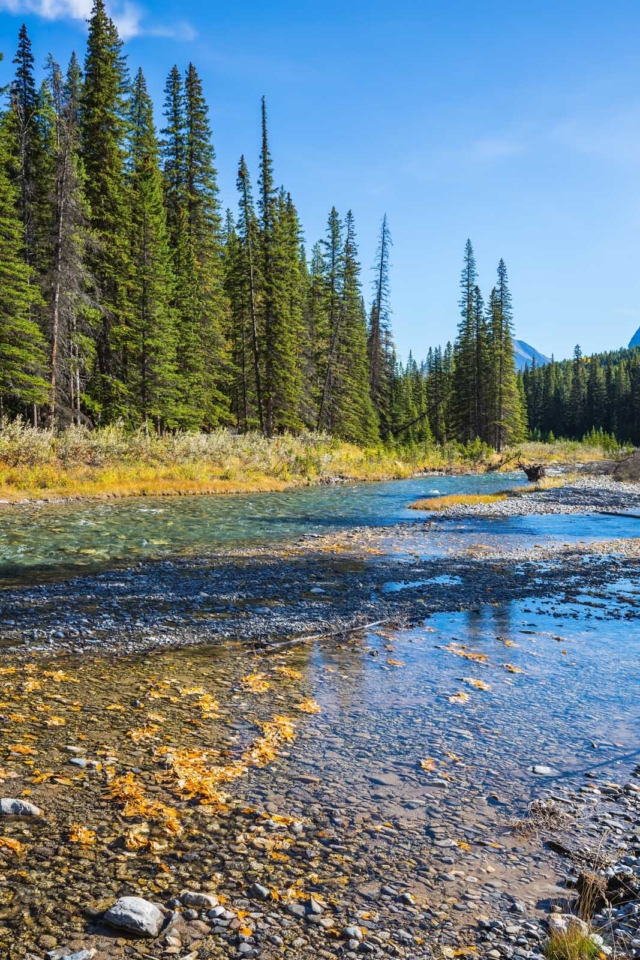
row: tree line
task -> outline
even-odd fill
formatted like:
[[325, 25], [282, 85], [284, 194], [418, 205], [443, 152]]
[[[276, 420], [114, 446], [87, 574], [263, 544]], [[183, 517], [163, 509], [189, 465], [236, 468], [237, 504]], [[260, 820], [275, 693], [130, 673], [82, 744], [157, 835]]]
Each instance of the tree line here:
[[597, 439], [617, 438], [620, 442], [640, 445], [640, 348], [626, 349], [584, 357], [578, 345], [572, 359], [528, 368], [521, 376], [527, 405], [528, 419], [532, 436], [544, 440], [552, 440], [559, 437], [578, 440], [590, 437]]
[[[121, 40], [102, 0], [94, 0], [83, 63], [74, 54], [65, 70], [49, 55], [43, 81], [38, 85], [30, 38], [24, 25], [19, 32], [14, 74], [0, 121], [0, 415], [29, 417], [35, 424], [62, 427], [71, 423], [101, 425], [117, 422], [154, 431], [232, 429], [271, 435], [313, 429], [358, 443], [484, 442], [498, 449], [524, 438], [528, 428], [545, 431], [550, 408], [536, 407], [539, 372], [518, 378], [513, 357], [513, 309], [504, 260], [486, 304], [480, 290], [472, 244], [467, 242], [462, 270], [458, 335], [454, 344], [431, 350], [423, 363], [397, 361], [391, 328], [390, 285], [391, 232], [384, 216], [374, 263], [371, 303], [366, 307], [353, 212], [330, 211], [324, 237], [307, 252], [298, 213], [290, 193], [276, 182], [264, 98], [261, 109], [261, 147], [255, 181], [243, 155], [237, 167], [237, 209], [222, 211], [208, 108], [196, 66], [171, 70], [166, 83], [161, 130], [156, 130], [153, 107], [142, 70], [131, 76]], [[566, 430], [557, 419], [554, 432]]]

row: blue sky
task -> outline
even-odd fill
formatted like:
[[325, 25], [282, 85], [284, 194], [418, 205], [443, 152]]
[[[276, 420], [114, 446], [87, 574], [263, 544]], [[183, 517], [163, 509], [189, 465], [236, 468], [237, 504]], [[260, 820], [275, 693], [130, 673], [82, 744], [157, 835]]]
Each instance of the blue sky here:
[[[301, 214], [309, 247], [323, 233], [330, 205], [355, 212], [367, 296], [379, 222], [386, 211], [393, 234], [392, 297], [394, 331], [400, 354], [424, 355], [428, 346], [455, 337], [458, 281], [465, 238], [474, 242], [483, 291], [488, 296], [500, 256], [507, 262], [514, 300], [517, 335], [549, 355], [568, 356], [578, 341], [586, 352], [623, 346], [640, 325], [640, 109], [640, 7], [637, 2], [554, 0], [534, 3], [409, 0], [323, 0], [245, 0], [241, 3], [198, 0], [151, 0], [132, 3], [114, 0], [110, 8], [126, 37], [131, 68], [142, 66], [158, 106], [168, 69], [194, 61], [202, 76], [211, 111], [223, 204], [235, 206], [235, 169], [243, 151], [255, 176], [259, 146], [259, 99], [266, 94], [277, 179], [290, 190]], [[73, 48], [84, 54], [85, 18], [92, 0], [0, 0], [0, 49], [6, 54], [0, 77], [9, 80], [19, 24], [26, 20], [39, 64], [50, 50], [64, 62]]]

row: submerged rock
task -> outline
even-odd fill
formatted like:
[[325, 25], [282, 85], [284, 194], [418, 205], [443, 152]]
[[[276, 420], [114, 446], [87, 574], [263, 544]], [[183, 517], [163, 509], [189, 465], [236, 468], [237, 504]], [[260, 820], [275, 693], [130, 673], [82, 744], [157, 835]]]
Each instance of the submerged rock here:
[[104, 921], [110, 926], [136, 934], [144, 936], [157, 937], [164, 923], [165, 918], [162, 912], [155, 904], [138, 897], [122, 897], [104, 914]]
[[18, 799], [5, 798], [0, 800], [0, 815], [9, 816], [25, 816], [38, 817], [42, 816], [42, 812], [38, 807], [31, 803]]

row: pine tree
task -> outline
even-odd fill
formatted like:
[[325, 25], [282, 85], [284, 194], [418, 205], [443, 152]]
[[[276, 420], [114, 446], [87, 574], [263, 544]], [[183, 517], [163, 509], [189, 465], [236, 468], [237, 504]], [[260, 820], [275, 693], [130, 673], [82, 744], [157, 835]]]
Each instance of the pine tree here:
[[185, 427], [210, 429], [229, 421], [228, 404], [224, 389], [230, 375], [225, 334], [228, 324], [228, 307], [224, 286], [222, 223], [218, 198], [217, 175], [206, 101], [203, 94], [201, 82], [194, 65], [190, 64], [187, 70], [184, 88], [184, 203], [177, 211], [178, 223], [175, 230], [174, 259], [177, 284], [176, 305], [178, 312], [178, 374], [180, 394], [179, 422]]
[[487, 407], [489, 420], [487, 438], [496, 450], [501, 451], [507, 444], [524, 439], [525, 431], [525, 417], [517, 378], [513, 344], [513, 315], [511, 294], [509, 289], [506, 265], [501, 258], [498, 268], [497, 284], [491, 292], [488, 313], [487, 336], [487, 353], [489, 374], [486, 380]]
[[379, 427], [370, 392], [367, 350], [366, 318], [360, 283], [360, 268], [356, 243], [354, 217], [350, 210], [345, 218], [345, 238], [340, 312], [342, 319], [338, 335], [338, 345], [333, 393], [334, 414], [333, 419], [333, 431], [335, 435], [355, 443], [374, 444], [379, 438]]
[[299, 254], [301, 241], [298, 217], [290, 196], [281, 190], [276, 201], [272, 250], [273, 262], [272, 285], [272, 323], [267, 348], [270, 352], [270, 376], [268, 397], [271, 414], [271, 430], [276, 433], [297, 432], [302, 426], [300, 411], [302, 396], [302, 352], [304, 341], [303, 312], [303, 289]]
[[317, 430], [331, 430], [334, 426], [334, 411], [333, 407], [334, 385], [337, 372], [337, 362], [344, 317], [344, 298], [343, 294], [345, 270], [345, 253], [343, 245], [343, 227], [337, 211], [334, 206], [329, 214], [326, 239], [322, 242], [324, 249], [324, 284], [318, 284], [317, 322], [321, 332], [320, 349], [325, 355], [319, 354], [317, 363], [322, 382], [318, 407]]
[[368, 334], [368, 356], [371, 396], [380, 421], [383, 439], [389, 435], [390, 426], [388, 422], [390, 379], [393, 375], [390, 362], [390, 350], [386, 348], [390, 332], [390, 307], [389, 302], [390, 288], [389, 275], [392, 240], [386, 214], [382, 221], [374, 269], [374, 297], [371, 309]]
[[[260, 240], [257, 220], [254, 207], [250, 175], [243, 155], [238, 170], [237, 185], [239, 196], [239, 211], [238, 230], [240, 242], [240, 256], [242, 311], [242, 328], [243, 356], [246, 357], [247, 339], [250, 343], [253, 374], [253, 387], [260, 431], [265, 433], [265, 421], [262, 382], [262, 373], [261, 336], [258, 329], [259, 257]], [[248, 309], [248, 335], [246, 331], [247, 322], [244, 315]], [[245, 372], [249, 365], [245, 358], [244, 365]], [[245, 383], [249, 383], [248, 373], [245, 373]]]
[[174, 66], [169, 75], [165, 88], [164, 115], [166, 119], [166, 125], [162, 132], [161, 150], [163, 165], [165, 202], [167, 226], [172, 247], [176, 249], [180, 244], [179, 232], [182, 226], [182, 214], [185, 206], [186, 190], [185, 176], [186, 172], [186, 145], [184, 87], [178, 67]]
[[486, 366], [486, 326], [480, 293], [477, 283], [476, 263], [471, 241], [467, 240], [460, 286], [461, 290], [460, 306], [461, 318], [454, 350], [456, 372], [455, 376], [453, 406], [454, 424], [457, 438], [464, 443], [483, 437], [485, 412], [484, 405], [484, 394]]
[[85, 187], [95, 241], [88, 257], [88, 266], [97, 288], [100, 321], [96, 334], [97, 366], [87, 403], [98, 420], [107, 421], [126, 415], [126, 391], [127, 365], [126, 344], [129, 306], [127, 296], [130, 269], [129, 254], [129, 206], [125, 172], [129, 79], [120, 39], [113, 21], [107, 16], [103, 0], [94, 0], [89, 29], [81, 106], [81, 156], [85, 173]]
[[50, 257], [47, 274], [44, 279], [44, 289], [48, 310], [47, 330], [50, 349], [50, 398], [49, 415], [51, 423], [81, 420], [82, 381], [86, 374], [86, 361], [91, 345], [85, 323], [91, 282], [84, 261], [89, 240], [88, 225], [88, 211], [84, 196], [84, 177], [79, 155], [80, 138], [79, 119], [79, 105], [81, 74], [77, 58], [73, 53], [65, 79], [56, 60], [49, 56], [47, 67], [53, 114], [53, 135], [51, 149], [53, 176], [49, 230]]
[[267, 437], [272, 437], [275, 429], [275, 366], [277, 349], [276, 338], [275, 269], [276, 193], [274, 184], [273, 165], [269, 147], [266, 107], [266, 101], [263, 96], [261, 106], [262, 140], [260, 167], [258, 208], [260, 215], [260, 258], [262, 282], [262, 313], [261, 322], [264, 338], [265, 370], [264, 375], [264, 426]]
[[48, 386], [43, 376], [46, 366], [45, 343], [38, 326], [31, 318], [32, 309], [39, 301], [39, 293], [32, 281], [33, 269], [24, 260], [24, 223], [19, 211], [19, 195], [8, 174], [9, 163], [17, 148], [13, 126], [5, 118], [0, 126], [0, 417], [9, 411], [20, 412], [22, 405], [45, 403], [48, 398]]
[[176, 385], [176, 333], [173, 307], [174, 283], [163, 199], [163, 180], [159, 164], [159, 149], [153, 121], [153, 108], [141, 69], [134, 80], [131, 103], [130, 188], [130, 261], [132, 266], [129, 296], [131, 318], [127, 338], [128, 364], [128, 409], [130, 422], [143, 424], [148, 433], [150, 420], [160, 429], [175, 425]]
[[10, 90], [10, 104], [15, 136], [13, 140], [15, 152], [14, 156], [19, 186], [19, 209], [23, 227], [23, 244], [26, 263], [35, 268], [36, 248], [37, 158], [41, 151], [38, 141], [38, 95], [34, 75], [34, 59], [31, 43], [24, 23], [19, 30], [17, 52], [13, 62], [16, 66], [16, 74]]

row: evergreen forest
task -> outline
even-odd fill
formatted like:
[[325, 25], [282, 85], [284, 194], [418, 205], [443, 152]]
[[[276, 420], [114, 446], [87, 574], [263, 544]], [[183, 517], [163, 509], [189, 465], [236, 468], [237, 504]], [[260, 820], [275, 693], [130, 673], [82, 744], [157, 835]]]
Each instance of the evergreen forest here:
[[330, 209], [324, 236], [308, 248], [293, 196], [278, 181], [270, 143], [266, 100], [261, 103], [260, 156], [238, 158], [236, 199], [228, 210], [220, 199], [209, 110], [196, 65], [169, 71], [159, 126], [143, 73], [131, 69], [116, 29], [101, 0], [94, 0], [85, 54], [62, 66], [50, 55], [44, 65], [36, 65], [26, 27], [21, 27], [0, 122], [0, 417], [21, 417], [38, 427], [101, 426], [116, 423], [153, 432], [230, 430], [274, 436], [315, 430], [358, 444], [485, 444], [499, 451], [527, 438], [581, 438], [594, 433], [640, 444], [640, 349], [584, 358], [577, 347], [574, 359], [517, 373], [513, 353], [514, 316], [506, 265], [501, 259], [488, 298], [480, 290], [472, 243], [466, 241], [460, 285], [458, 334], [454, 343], [431, 349], [423, 361], [397, 359], [391, 327], [390, 280], [392, 237], [386, 216], [382, 217], [371, 285], [363, 279], [354, 214]]

